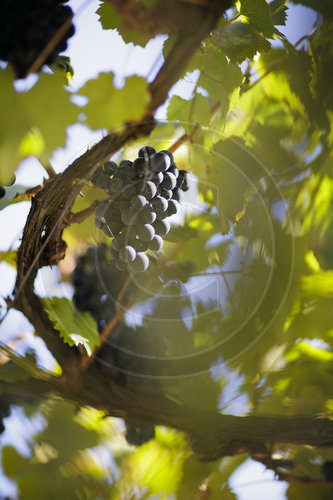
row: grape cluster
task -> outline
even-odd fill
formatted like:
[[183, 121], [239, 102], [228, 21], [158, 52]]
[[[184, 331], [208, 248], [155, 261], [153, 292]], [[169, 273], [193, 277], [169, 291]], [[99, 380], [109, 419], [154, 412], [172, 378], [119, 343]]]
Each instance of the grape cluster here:
[[138, 156], [134, 161], [124, 160], [118, 166], [115, 162], [109, 161], [96, 171], [92, 178], [92, 182], [98, 187], [105, 190], [108, 195], [108, 199], [104, 200], [95, 208], [95, 221], [96, 227], [104, 231], [105, 235], [112, 238], [111, 252], [116, 268], [120, 271], [141, 272], [146, 270], [149, 265], [149, 258], [145, 252], [149, 250], [157, 252], [161, 250], [163, 245], [163, 236], [169, 232], [171, 226], [167, 219], [178, 212], [181, 192], [189, 189], [187, 171], [178, 169], [174, 162], [172, 154], [165, 150], [158, 152], [150, 146], [144, 146], [138, 151]]
[[[33, 63], [54, 36], [63, 25], [73, 14], [71, 7], [63, 5], [67, 0], [3, 0], [1, 4], [0, 29], [0, 60], [7, 61], [12, 65], [18, 78], [22, 78], [26, 76], [29, 69]], [[65, 51], [67, 47], [67, 39], [71, 37], [74, 33], [74, 27], [72, 23], [64, 35], [47, 58], [42, 64], [52, 64], [55, 60], [59, 53]]]

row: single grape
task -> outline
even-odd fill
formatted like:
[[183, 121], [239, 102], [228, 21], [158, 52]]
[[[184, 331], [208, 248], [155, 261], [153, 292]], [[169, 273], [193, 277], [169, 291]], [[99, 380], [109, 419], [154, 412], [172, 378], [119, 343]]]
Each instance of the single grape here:
[[177, 182], [176, 187], [180, 189], [185, 192], [186, 191], [188, 191], [189, 187], [189, 176], [187, 171], [183, 170], [179, 170], [179, 175], [177, 179]]
[[104, 219], [108, 209], [109, 205], [109, 204], [108, 200], [105, 200], [103, 201], [97, 205], [94, 212], [97, 219]]
[[156, 151], [153, 147], [149, 146], [144, 146], [139, 150], [138, 155], [138, 157], [149, 158], [147, 157], [153, 156], [156, 152]]
[[155, 172], [155, 173], [152, 178], [152, 182], [157, 186], [163, 181], [164, 177], [163, 172]]
[[94, 173], [91, 179], [91, 182], [96, 185], [97, 185], [98, 180], [101, 174], [104, 175], [103, 170], [102, 172], [102, 167], [99, 167]]
[[147, 181], [143, 189], [142, 194], [149, 200], [150, 200], [156, 196], [157, 189], [155, 184], [151, 181]]
[[130, 183], [128, 184], [126, 184], [122, 190], [121, 195], [126, 199], [131, 199], [136, 193], [136, 189], [134, 185]]
[[173, 193], [173, 191], [171, 190], [163, 189], [163, 187], [161, 190], [161, 194], [160, 195], [167, 200], [168, 200], [172, 197]]
[[102, 167], [104, 172], [109, 176], [113, 176], [115, 173], [117, 169], [117, 164], [113, 161], [106, 161], [108, 162], [104, 163], [103, 167]]
[[120, 234], [120, 235], [115, 236], [112, 241], [112, 248], [119, 251], [122, 248], [126, 245], [126, 239], [124, 234]]
[[164, 189], [171, 190], [175, 188], [176, 186], [177, 180], [175, 176], [171, 173], [169, 171], [164, 173], [164, 178], [161, 184], [161, 188]]
[[121, 191], [123, 187], [123, 182], [119, 177], [115, 177], [111, 179], [109, 179], [107, 190], [108, 193], [113, 194], [119, 194]]
[[126, 270], [128, 265], [127, 264], [127, 263], [121, 260], [115, 260], [114, 264], [115, 264], [116, 269], [120, 271], [124, 271]]
[[136, 251], [132, 246], [128, 245], [124, 246], [119, 252], [119, 255], [120, 259], [127, 263], [129, 263], [133, 262], [136, 256]]
[[140, 194], [138, 196], [137, 194], [133, 196], [130, 201], [130, 205], [133, 210], [139, 210], [142, 208], [146, 205], [147, 205], [147, 200], [145, 196]]
[[164, 213], [167, 209], [168, 205], [168, 203], [166, 199], [160, 196], [156, 196], [152, 201], [151, 204], [153, 208], [157, 215]]
[[173, 162], [168, 170], [168, 172], [172, 173], [176, 178], [177, 179], [179, 175], [179, 171], [177, 167]]
[[152, 240], [147, 243], [149, 249], [153, 251], [158, 251], [162, 249], [163, 245], [163, 241], [162, 237], [156, 234]]
[[136, 220], [138, 216], [138, 212], [136, 211], [132, 208], [127, 208], [122, 212], [121, 217], [122, 222], [127, 225], [133, 225]]
[[111, 257], [114, 259], [119, 259], [119, 251], [114, 249], [114, 248], [111, 247], [110, 252]]
[[148, 248], [148, 247], [147, 243], [141, 240], [137, 239], [133, 239], [129, 241], [130, 245], [134, 247], [137, 252], [145, 252]]
[[172, 153], [167, 150], [162, 150], [159, 152], [166, 154], [170, 159], [170, 163], [172, 164], [174, 160]]
[[165, 153], [161, 152], [154, 154], [151, 158], [151, 167], [154, 172], [165, 172], [170, 167], [171, 163], [170, 157]]
[[104, 234], [108, 237], [112, 237], [114, 236], [111, 230], [111, 229], [108, 224], [104, 224], [103, 226], [103, 230]]
[[152, 240], [155, 234], [155, 231], [153, 226], [149, 224], [144, 224], [137, 227], [137, 235], [140, 240], [147, 242]]
[[172, 192], [172, 199], [173, 199], [178, 202], [180, 201], [180, 190], [177, 188], [175, 188]]
[[168, 202], [168, 206], [167, 211], [168, 216], [171, 216], [177, 213], [180, 205], [179, 204], [176, 200], [172, 199], [171, 198]]
[[149, 224], [153, 223], [156, 219], [156, 214], [152, 209], [150, 205], [146, 205], [140, 212], [139, 216], [142, 223], [145, 224]]
[[140, 157], [134, 161], [134, 167], [136, 175], [136, 178], [140, 179], [141, 178], [145, 177], [145, 174], [146, 176], [148, 170], [148, 166], [144, 158]]
[[129, 264], [129, 270], [133, 272], [142, 272], [146, 270], [148, 268], [149, 264], [149, 259], [147, 255], [143, 253], [139, 252], [140, 253], [137, 253], [136, 257], [133, 262]]
[[164, 235], [168, 233], [170, 229], [170, 224], [168, 221], [164, 220], [158, 220], [153, 223], [153, 226], [157, 235]]
[[103, 222], [99, 219], [96, 217], [95, 218], [95, 225], [98, 229], [102, 230], [104, 225], [104, 222]]
[[119, 169], [121, 169], [125, 167], [131, 167], [133, 166], [133, 162], [129, 160], [122, 160], [119, 165]]

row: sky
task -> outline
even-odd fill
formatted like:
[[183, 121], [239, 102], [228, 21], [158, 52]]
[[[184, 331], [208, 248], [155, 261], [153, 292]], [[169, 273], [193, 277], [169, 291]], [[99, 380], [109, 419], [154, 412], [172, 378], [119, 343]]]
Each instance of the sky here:
[[[69, 56], [75, 72], [70, 88], [75, 91], [84, 85], [87, 80], [95, 78], [102, 72], [114, 72], [116, 85], [122, 86], [126, 77], [133, 74], [147, 77], [149, 81], [153, 79], [163, 62], [162, 49], [165, 36], [158, 36], [149, 42], [145, 48], [135, 47], [131, 44], [125, 44], [116, 30], [102, 30], [95, 13], [99, 4], [98, 0], [70, 0], [68, 3], [74, 11], [75, 34], [68, 42], [68, 48], [65, 54]], [[232, 475], [231, 485], [240, 500], [283, 500], [287, 484], [274, 481], [274, 472], [268, 471], [260, 464], [249, 460]], [[66, 147], [58, 149], [51, 158], [51, 163], [57, 173], [63, 171], [74, 159], [82, 154], [89, 146], [102, 138], [104, 131], [92, 131], [82, 124], [69, 127]], [[19, 312], [11, 311], [4, 323], [0, 325], [1, 342], [7, 342], [20, 331], [26, 332], [26, 339], [19, 342], [16, 346], [18, 353], [23, 353], [29, 344], [37, 348], [40, 354], [39, 362], [48, 367], [52, 360], [42, 342], [35, 338], [30, 324]], [[0, 225], [1, 230], [0, 251], [18, 247], [22, 230], [29, 210], [29, 202], [23, 202], [0, 211]], [[302, 6], [290, 4], [287, 26], [279, 28], [293, 44], [305, 34], [309, 34], [317, 16], [313, 11]], [[16, 185], [35, 185], [40, 184], [45, 173], [37, 160], [24, 160], [17, 173]], [[56, 270], [44, 269], [37, 284], [41, 295], [70, 295], [70, 291], [57, 283], [58, 274]], [[11, 293], [15, 278], [15, 271], [6, 264], [0, 263], [0, 304], [4, 305], [2, 297]], [[184, 98], [189, 98], [195, 85], [195, 75], [191, 75], [174, 86], [169, 96], [178, 95]], [[6, 442], [13, 440], [13, 434], [17, 434], [16, 444], [22, 451], [24, 431], [19, 423], [21, 416], [16, 414], [4, 438]], [[166, 106], [162, 106], [157, 113], [157, 118], [166, 119]]]

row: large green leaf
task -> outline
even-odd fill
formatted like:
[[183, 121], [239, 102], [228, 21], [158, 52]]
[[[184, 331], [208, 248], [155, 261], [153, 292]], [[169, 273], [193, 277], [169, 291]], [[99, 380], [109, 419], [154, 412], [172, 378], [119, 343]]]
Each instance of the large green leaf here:
[[59, 74], [51, 75], [42, 73], [36, 83], [28, 92], [17, 92], [13, 86], [13, 77], [9, 69], [0, 71], [0, 84], [2, 95], [0, 107], [1, 122], [0, 127], [0, 184], [6, 184], [11, 180], [21, 158], [30, 155], [35, 155], [45, 160], [49, 157], [54, 149], [65, 144], [67, 126], [76, 122], [78, 108], [70, 102], [70, 93], [64, 90], [65, 78]]
[[51, 299], [42, 299], [45, 305], [45, 309], [49, 317], [59, 332], [65, 343], [67, 343], [71, 346], [76, 345], [83, 345], [90, 356], [95, 346], [99, 345], [100, 341], [96, 323], [90, 315], [89, 313], [81, 313], [74, 310], [71, 301], [65, 298], [54, 297]]
[[113, 73], [101, 73], [98, 78], [87, 82], [85, 86], [80, 89], [79, 94], [87, 97], [89, 101], [83, 108], [86, 118], [87, 125], [94, 129], [105, 128], [111, 130], [115, 130], [127, 123], [140, 120], [144, 116], [149, 100], [149, 96], [147, 83], [145, 79], [137, 76], [132, 76], [126, 79], [124, 86], [120, 89], [116, 88], [113, 83]]
[[239, 10], [241, 14], [245, 19], [253, 28], [255, 30], [262, 33], [264, 36], [269, 37], [273, 35], [274, 31], [274, 26], [269, 5], [265, 0], [239, 0], [237, 3]]
[[271, 45], [264, 37], [252, 28], [250, 24], [239, 22], [235, 22], [221, 27], [214, 32], [212, 36], [213, 43], [224, 52], [231, 62], [241, 62], [248, 58], [252, 59], [258, 51], [259, 53], [270, 52]]
[[178, 120], [181, 126], [182, 125], [187, 132], [190, 132], [198, 122], [201, 126], [208, 126], [210, 119], [210, 109], [208, 99], [200, 94], [196, 94], [191, 100], [186, 100], [178, 96], [173, 96], [168, 106], [167, 118], [172, 122]]

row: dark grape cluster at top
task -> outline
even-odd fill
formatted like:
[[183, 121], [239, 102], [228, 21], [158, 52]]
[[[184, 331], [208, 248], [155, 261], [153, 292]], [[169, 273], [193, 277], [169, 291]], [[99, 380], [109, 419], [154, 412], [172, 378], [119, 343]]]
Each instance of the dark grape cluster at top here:
[[[40, 54], [54, 36], [64, 24], [73, 14], [72, 9], [68, 6], [62, 5], [68, 0], [2, 0], [1, 5], [0, 28], [0, 60], [7, 61], [11, 64], [18, 78], [22, 78], [26, 76], [29, 69]], [[40, 64], [52, 64], [55, 60], [58, 54], [66, 50], [67, 46], [67, 39], [71, 37], [74, 33], [74, 27], [72, 23], [64, 35], [47, 58]]]
[[175, 164], [171, 153], [165, 150], [158, 152], [150, 146], [144, 146], [139, 150], [138, 157], [134, 161], [124, 160], [118, 165], [112, 161], [107, 162], [95, 172], [91, 181], [97, 186], [105, 190], [109, 197], [97, 206], [95, 212], [95, 225], [108, 236], [112, 238], [111, 254], [119, 271], [143, 272], [149, 267], [149, 259], [146, 250], [157, 251], [162, 250], [164, 236], [170, 231], [170, 225], [167, 218], [177, 213], [179, 208], [180, 192], [189, 190], [188, 181], [188, 173], [184, 170], [179, 170]]

